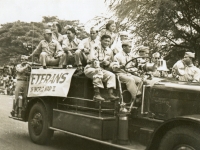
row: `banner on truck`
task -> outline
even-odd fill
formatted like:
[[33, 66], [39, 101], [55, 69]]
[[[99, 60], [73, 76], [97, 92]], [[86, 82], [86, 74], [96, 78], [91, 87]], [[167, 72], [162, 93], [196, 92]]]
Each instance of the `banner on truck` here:
[[28, 97], [50, 96], [66, 97], [68, 93], [70, 87], [72, 75], [73, 75], [76, 69], [32, 69], [30, 77], [29, 85], [28, 90]]

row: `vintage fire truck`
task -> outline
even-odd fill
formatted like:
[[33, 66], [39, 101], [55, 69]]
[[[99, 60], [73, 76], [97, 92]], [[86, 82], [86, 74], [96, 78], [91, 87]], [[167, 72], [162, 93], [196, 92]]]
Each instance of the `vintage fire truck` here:
[[[68, 94], [64, 96], [60, 95], [54, 95], [55, 88], [59, 85], [55, 84], [64, 83], [65, 76], [69, 74], [70, 69], [36, 69], [32, 68], [31, 75], [28, 87], [29, 88], [26, 108], [22, 114], [22, 118], [12, 117], [13, 119], [17, 119], [23, 121], [28, 122], [28, 129], [31, 140], [35, 143], [40, 144], [47, 144], [53, 135], [54, 131], [58, 131], [82, 138], [124, 149], [135, 150], [200, 150], [200, 83], [192, 83], [180, 82], [175, 80], [161, 79], [157, 80], [154, 84], [143, 84], [143, 90], [139, 102], [132, 101], [129, 93], [126, 89], [125, 85], [118, 82], [115, 94], [120, 97], [119, 101], [112, 102], [108, 101], [103, 102], [93, 101], [93, 89], [92, 80], [84, 76], [76, 76], [72, 75], [71, 81], [67, 81], [69, 88], [61, 87], [60, 91], [64, 92], [68, 89]], [[102, 89], [101, 93], [106, 100], [106, 89]], [[49, 86], [53, 81], [56, 86]], [[43, 86], [37, 87], [37, 86], [39, 82]], [[62, 71], [62, 76], [54, 75], [61, 73]], [[50, 91], [49, 95], [43, 93]], [[40, 95], [36, 93], [40, 91]], [[49, 85], [46, 87], [43, 85]]]

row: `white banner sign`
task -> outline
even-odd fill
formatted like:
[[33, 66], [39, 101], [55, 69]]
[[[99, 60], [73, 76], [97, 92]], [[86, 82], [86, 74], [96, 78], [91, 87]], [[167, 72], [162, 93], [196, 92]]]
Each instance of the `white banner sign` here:
[[72, 75], [73, 75], [76, 69], [32, 69], [29, 84], [28, 93], [28, 97], [32, 97], [49, 96], [66, 97], [68, 93], [70, 87]]

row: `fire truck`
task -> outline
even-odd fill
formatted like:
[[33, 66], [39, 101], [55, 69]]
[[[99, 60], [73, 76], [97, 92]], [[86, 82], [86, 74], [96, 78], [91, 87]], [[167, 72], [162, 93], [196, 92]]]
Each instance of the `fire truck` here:
[[[50, 141], [55, 131], [66, 133], [78, 137], [123, 149], [132, 150], [200, 150], [200, 145], [200, 84], [196, 83], [178, 82], [180, 81], [159, 78], [154, 84], [143, 84], [142, 96], [138, 97], [139, 101], [132, 101], [129, 93], [126, 88], [126, 85], [117, 80], [117, 89], [113, 92], [121, 98], [117, 101], [113, 102], [109, 101], [103, 101], [101, 102], [93, 100], [93, 87], [92, 80], [84, 76], [75, 76], [73, 75], [70, 82], [68, 94], [65, 96], [39, 95], [31, 96], [30, 84], [35, 85], [37, 84], [33, 83], [33, 76], [29, 83], [29, 88], [26, 107], [22, 114], [22, 118], [12, 117], [13, 118], [21, 121], [28, 122], [28, 129], [30, 138], [34, 143], [41, 144], [45, 144]], [[106, 99], [107, 95], [106, 89], [101, 89], [102, 96]], [[59, 73], [61, 69], [42, 69], [51, 72], [55, 71]], [[34, 70], [40, 70], [32, 68], [31, 73], [35, 75]], [[67, 72], [71, 69], [62, 69]], [[65, 87], [61, 89], [65, 92]]]

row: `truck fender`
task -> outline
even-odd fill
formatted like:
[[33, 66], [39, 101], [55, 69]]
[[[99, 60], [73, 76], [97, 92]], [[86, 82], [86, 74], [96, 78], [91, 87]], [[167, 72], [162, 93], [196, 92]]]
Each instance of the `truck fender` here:
[[200, 128], [200, 114], [195, 114], [197, 115], [193, 115], [181, 116], [168, 120], [160, 125], [154, 132], [150, 141], [147, 147], [147, 150], [157, 150], [160, 142], [161, 142], [162, 139], [165, 134], [170, 130], [175, 127], [182, 126], [187, 126], [187, 125], [191, 127]]
[[31, 109], [34, 104], [39, 102], [43, 104], [46, 110], [52, 112], [51, 110], [53, 110], [52, 105], [48, 102], [44, 99], [46, 98], [37, 98], [39, 97], [32, 99], [31, 100], [28, 104], [26, 111], [26, 113], [25, 120], [28, 121], [28, 117]]

